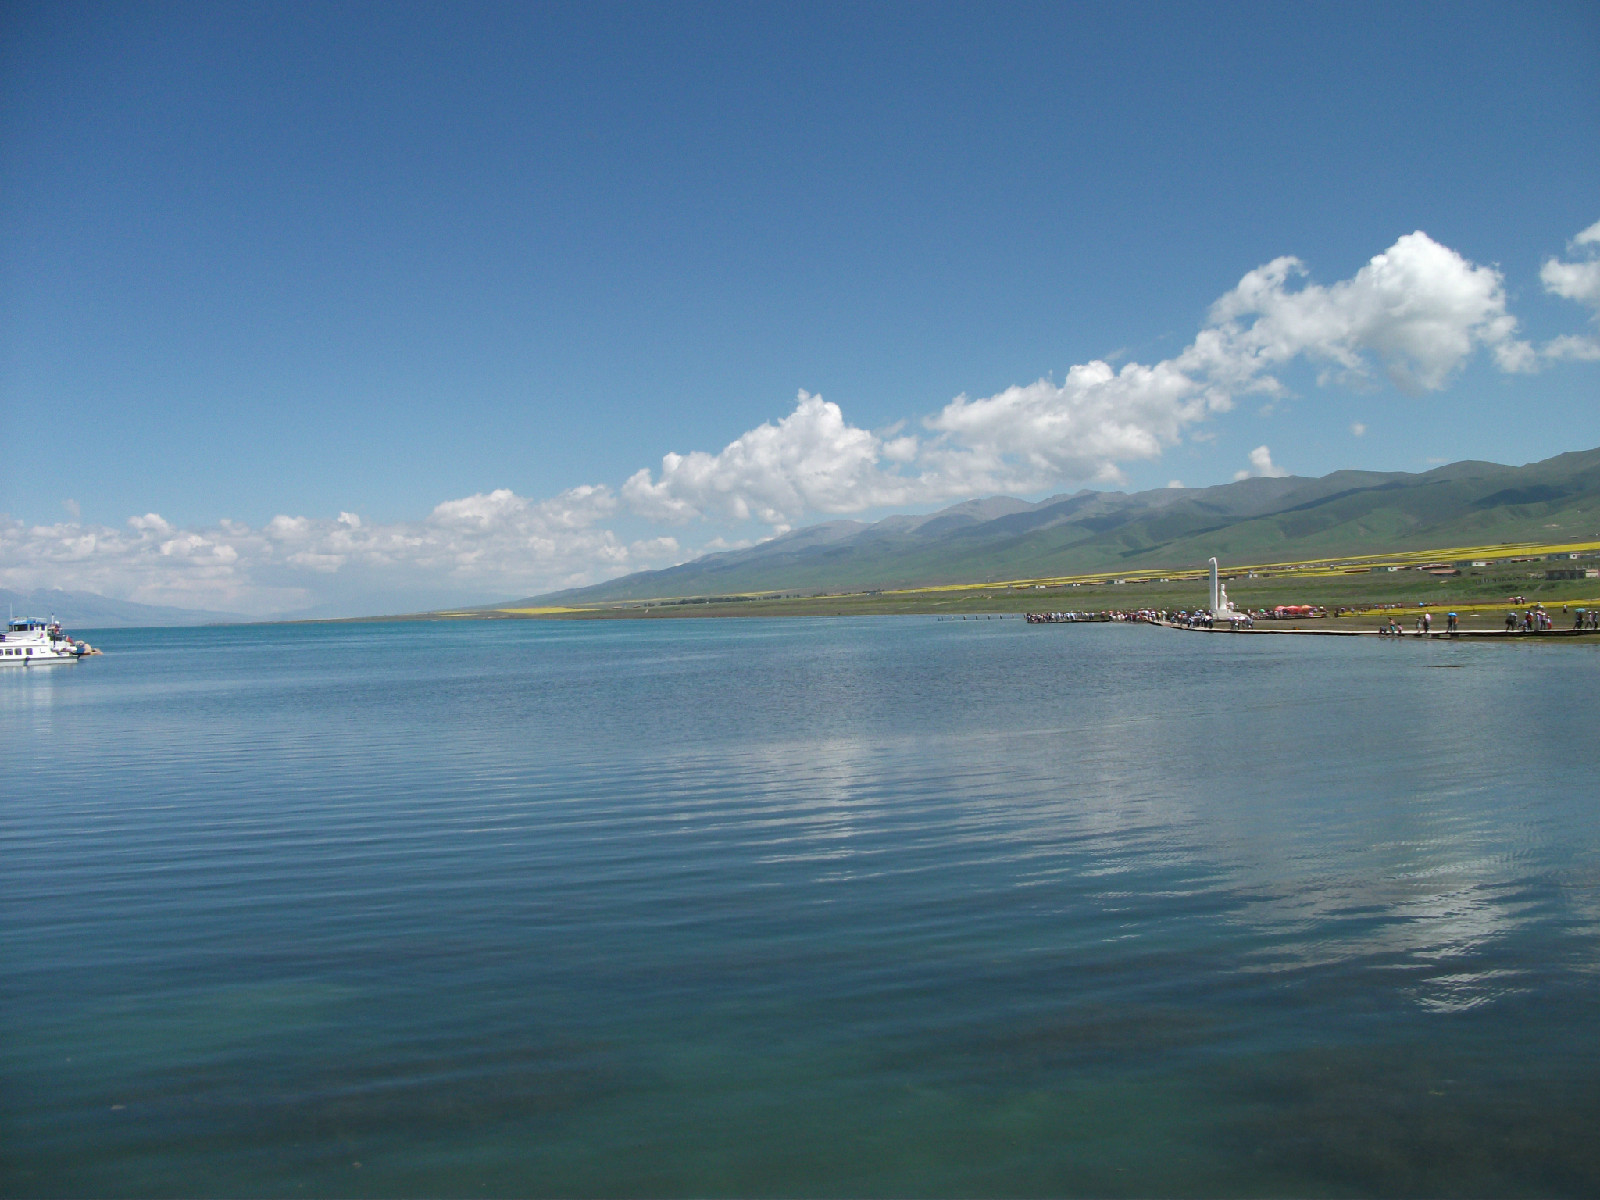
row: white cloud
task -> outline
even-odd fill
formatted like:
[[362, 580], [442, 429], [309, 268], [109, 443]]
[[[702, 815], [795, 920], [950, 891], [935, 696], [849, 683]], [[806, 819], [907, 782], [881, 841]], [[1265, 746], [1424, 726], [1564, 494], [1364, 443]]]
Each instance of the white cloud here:
[[156, 513], [148, 513], [143, 516], [135, 516], [128, 518], [127, 525], [135, 531], [161, 534], [171, 532], [172, 527]]
[[1224, 392], [1208, 388], [1170, 361], [1148, 366], [1131, 362], [1118, 369], [1098, 360], [1073, 367], [1060, 385], [1044, 379], [976, 401], [960, 395], [924, 423], [937, 435], [921, 453], [927, 490], [940, 496], [990, 490], [1035, 491], [1064, 480], [1120, 483], [1122, 462], [1153, 459], [1179, 439], [1184, 429], [1230, 404]]
[[303, 540], [311, 534], [312, 524], [308, 518], [277, 515], [268, 522], [265, 531], [267, 536], [276, 540], [290, 542]]
[[597, 524], [617, 508], [611, 490], [586, 486], [537, 502], [503, 489], [442, 503], [423, 521], [374, 524], [344, 512], [334, 521], [279, 514], [258, 530], [232, 520], [202, 530], [176, 530], [156, 513], [132, 518], [127, 531], [70, 523], [40, 527], [0, 518], [0, 585], [17, 588], [68, 587], [143, 602], [264, 614], [304, 607], [323, 593], [329, 576], [358, 574], [379, 594], [392, 589], [508, 596], [590, 583], [615, 574], [681, 562], [682, 550], [674, 538], [656, 535], [627, 541]]
[[1183, 482], [1179, 479], [1173, 479], [1168, 481], [1167, 488], [1172, 489], [1183, 489], [1185, 486]]
[[1545, 357], [1554, 360], [1591, 361], [1600, 360], [1600, 341], [1594, 338], [1575, 335], [1562, 335], [1547, 342], [1540, 350]]
[[[329, 520], [280, 513], [258, 529], [228, 519], [206, 529], [176, 529], [155, 512], [129, 518], [126, 530], [78, 523], [35, 527], [0, 517], [0, 584], [83, 588], [131, 599], [262, 613], [292, 609], [352, 579], [368, 580], [375, 592], [402, 585], [490, 596], [551, 590], [683, 560], [684, 546], [655, 529], [628, 539], [611, 524], [760, 523], [777, 533], [812, 514], [843, 514], [997, 492], [1027, 493], [1076, 482], [1120, 483], [1125, 463], [1154, 460], [1180, 441], [1208, 441], [1207, 423], [1246, 395], [1272, 402], [1289, 391], [1280, 374], [1300, 362], [1319, 369], [1318, 381], [1369, 384], [1378, 375], [1413, 393], [1441, 388], [1480, 350], [1503, 371], [1531, 370], [1541, 358], [1600, 358], [1600, 342], [1568, 335], [1537, 350], [1519, 338], [1498, 270], [1473, 263], [1419, 231], [1403, 236], [1347, 279], [1325, 286], [1310, 282], [1301, 260], [1284, 256], [1249, 272], [1215, 303], [1190, 345], [1156, 363], [1092, 361], [1072, 367], [1060, 383], [1047, 378], [975, 399], [962, 394], [922, 420], [919, 433], [900, 422], [877, 432], [850, 424], [838, 405], [802, 391], [789, 415], [747, 431], [716, 452], [666, 453], [657, 472], [638, 470], [617, 488], [590, 484], [538, 501], [503, 488], [441, 502], [423, 520], [375, 525], [348, 511]], [[1599, 222], [1573, 239], [1574, 261], [1548, 260], [1540, 275], [1551, 292], [1593, 304], [1600, 293]], [[1286, 475], [1261, 445], [1241, 477]], [[701, 548], [748, 544], [751, 531], [724, 529]]]
[[1364, 378], [1374, 361], [1395, 385], [1410, 392], [1439, 389], [1478, 347], [1490, 348], [1502, 369], [1520, 369], [1526, 346], [1516, 338], [1516, 320], [1507, 312], [1502, 277], [1492, 268], [1474, 264], [1419, 231], [1404, 236], [1350, 278], [1328, 287], [1311, 284], [1292, 290], [1288, 284], [1306, 274], [1300, 260], [1285, 256], [1251, 272], [1213, 306], [1209, 325], [1179, 360], [1190, 371], [1202, 371], [1220, 386], [1276, 392], [1278, 384], [1270, 373], [1300, 356], [1332, 369], [1328, 377]]
[[1408, 391], [1438, 389], [1478, 348], [1489, 348], [1503, 370], [1527, 369], [1533, 352], [1516, 337], [1500, 276], [1417, 232], [1401, 238], [1350, 279], [1330, 286], [1295, 285], [1306, 273], [1298, 259], [1283, 257], [1249, 273], [1213, 306], [1208, 323], [1182, 354], [1152, 365], [1130, 362], [1116, 369], [1101, 359], [1072, 367], [1060, 384], [1044, 379], [979, 399], [960, 396], [922, 422], [931, 436], [885, 438], [847, 423], [838, 406], [802, 392], [790, 416], [747, 432], [717, 453], [667, 454], [658, 474], [640, 470], [623, 485], [620, 496], [633, 512], [652, 520], [680, 522], [701, 518], [788, 523], [808, 513], [842, 513], [993, 491], [1034, 491], [1066, 482], [1120, 483], [1123, 463], [1153, 459], [1214, 413], [1228, 411], [1237, 393], [1281, 394], [1285, 389], [1274, 373], [1301, 358], [1322, 364], [1334, 378], [1365, 379], [1375, 367]]
[[634, 512], [649, 519], [677, 523], [701, 517], [779, 524], [808, 512], [835, 513], [903, 503], [916, 498], [914, 481], [896, 479], [878, 468], [881, 458], [903, 463], [916, 454], [915, 439], [898, 438], [886, 444], [872, 432], [847, 424], [838, 405], [801, 391], [791, 414], [776, 424], [768, 422], [742, 435], [718, 453], [666, 454], [658, 478], [643, 468], [624, 482], [620, 494]]
[[1286, 477], [1291, 473], [1272, 462], [1269, 447], [1261, 444], [1249, 453], [1250, 467], [1236, 472], [1233, 478], [1237, 481], [1253, 477], [1278, 478]]
[[1600, 307], [1600, 259], [1581, 262], [1567, 262], [1552, 258], [1546, 262], [1541, 270], [1541, 281], [1550, 293], [1591, 306]]
[[[1570, 245], [1571, 251], [1585, 253], [1586, 257], [1576, 261], [1565, 261], [1552, 257], [1543, 264], [1540, 274], [1542, 284], [1548, 293], [1588, 306], [1593, 310], [1592, 319], [1600, 324], [1600, 220], [1574, 236]], [[1564, 334], [1549, 341], [1540, 350], [1548, 359], [1588, 361], [1600, 359], [1600, 338]]]
[[1367, 431], [1367, 426], [1363, 423], [1358, 421], [1352, 423], [1350, 427], [1350, 431], [1352, 435], [1359, 438], [1364, 436]]
[[719, 452], [667, 453], [657, 475], [642, 469], [627, 480], [619, 495], [631, 511], [650, 520], [678, 523], [701, 519], [789, 523], [809, 513], [839, 514], [996, 491], [1031, 492], [1070, 482], [1121, 483], [1123, 463], [1153, 460], [1241, 394], [1282, 395], [1286, 389], [1275, 373], [1302, 359], [1323, 366], [1323, 381], [1368, 379], [1375, 369], [1409, 392], [1439, 389], [1478, 349], [1488, 349], [1502, 370], [1529, 370], [1537, 355], [1517, 334], [1498, 271], [1471, 262], [1419, 231], [1404, 236], [1348, 279], [1327, 287], [1305, 282], [1302, 262], [1286, 256], [1248, 273], [1216, 303], [1195, 341], [1174, 358], [1151, 364], [1093, 361], [1072, 367], [1060, 384], [1046, 378], [977, 400], [961, 395], [923, 421], [928, 437], [879, 435], [848, 423], [838, 406], [802, 391], [790, 416], [746, 432]]

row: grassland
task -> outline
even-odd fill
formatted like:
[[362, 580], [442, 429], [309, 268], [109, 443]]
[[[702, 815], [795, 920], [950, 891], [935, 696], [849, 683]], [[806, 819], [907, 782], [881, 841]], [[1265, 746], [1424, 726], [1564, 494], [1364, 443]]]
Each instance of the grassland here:
[[[1467, 627], [1496, 627], [1516, 595], [1551, 609], [1600, 606], [1600, 579], [1548, 580], [1546, 570], [1600, 565], [1600, 541], [1438, 547], [1409, 553], [1227, 565], [1222, 569], [1231, 601], [1239, 608], [1259, 609], [1284, 604], [1308, 604], [1352, 610], [1336, 624], [1370, 625], [1382, 615], [1424, 608], [1458, 611]], [[836, 593], [752, 593], [720, 596], [670, 597], [589, 605], [491, 608], [437, 613], [430, 616], [459, 619], [667, 619], [712, 616], [828, 616], [902, 614], [966, 616], [1050, 610], [1180, 610], [1204, 605], [1207, 593], [1206, 570], [1196, 570], [1024, 578], [1005, 581]], [[1460, 574], [1435, 576], [1419, 568], [1444, 563]], [[1555, 555], [1586, 555], [1577, 561]]]
[[676, 597], [742, 597], [966, 587], [979, 590], [1025, 583], [1085, 582], [1105, 575], [1143, 581], [1184, 575], [1214, 555], [1226, 564], [1299, 564], [1303, 571], [1354, 569], [1344, 564], [1414, 561], [1416, 552], [1470, 561], [1514, 545], [1533, 555], [1545, 544], [1600, 540], [1600, 453], [1600, 447], [1517, 467], [1475, 462], [1452, 463], [1421, 474], [1341, 471], [1319, 478], [1255, 478], [1198, 490], [1162, 489], [1131, 494], [1087, 491], [1032, 503], [1002, 496], [969, 501], [921, 517], [895, 516], [868, 525], [841, 520], [799, 529], [742, 549], [713, 553], [664, 570], [639, 572], [583, 588], [533, 597], [505, 607], [595, 607]]

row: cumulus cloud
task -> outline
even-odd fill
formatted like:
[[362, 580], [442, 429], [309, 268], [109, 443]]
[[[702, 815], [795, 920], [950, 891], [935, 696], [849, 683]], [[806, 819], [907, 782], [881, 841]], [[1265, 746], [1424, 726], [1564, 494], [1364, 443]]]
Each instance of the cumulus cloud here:
[[[1299, 258], [1283, 256], [1252, 270], [1213, 304], [1195, 338], [1175, 356], [1155, 363], [1092, 361], [1073, 366], [1059, 382], [1047, 378], [978, 398], [959, 395], [908, 432], [905, 421], [877, 432], [851, 424], [838, 405], [802, 390], [788, 415], [745, 432], [718, 451], [668, 452], [657, 470], [640, 469], [615, 488], [588, 484], [539, 501], [503, 488], [441, 502], [423, 520], [374, 524], [349, 511], [330, 519], [282, 514], [255, 528], [228, 519], [204, 529], [176, 529], [155, 512], [132, 517], [122, 529], [79, 523], [32, 527], [0, 516], [0, 584], [75, 587], [136, 600], [260, 613], [292, 609], [327, 593], [328, 581], [360, 576], [387, 585], [406, 580], [486, 595], [545, 591], [681, 561], [685, 547], [657, 529], [629, 539], [611, 525], [759, 522], [775, 535], [809, 515], [852, 513], [997, 492], [1028, 493], [1075, 482], [1121, 483], [1124, 464], [1155, 459], [1183, 440], [1207, 440], [1207, 423], [1246, 395], [1272, 402], [1289, 392], [1283, 375], [1297, 364], [1310, 364], [1319, 383], [1370, 385], [1381, 378], [1412, 394], [1442, 388], [1476, 354], [1485, 352], [1502, 371], [1526, 371], [1551, 358], [1600, 358], [1600, 341], [1568, 335], [1536, 349], [1519, 336], [1500, 274], [1417, 232], [1406, 234], [1344, 281], [1317, 285]], [[1550, 292], [1600, 309], [1599, 222], [1573, 239], [1570, 260], [1548, 259], [1540, 276]], [[1240, 477], [1285, 475], [1261, 445]], [[721, 531], [700, 549], [749, 544], [747, 529]]]
[[1169, 361], [1149, 366], [1130, 362], [1117, 369], [1099, 360], [1073, 367], [1060, 384], [1044, 379], [976, 401], [960, 395], [924, 423], [936, 436], [921, 454], [933, 491], [943, 495], [989, 490], [1037, 490], [1063, 480], [1117, 483], [1122, 481], [1121, 463], [1154, 458], [1179, 439], [1185, 428], [1229, 406], [1228, 396]]
[[1235, 481], [1253, 477], [1274, 478], [1286, 477], [1291, 473], [1273, 463], [1268, 445], [1261, 445], [1252, 450], [1249, 454], [1250, 467], [1236, 472], [1234, 476]]
[[1576, 335], [1561, 335], [1545, 343], [1542, 349], [1543, 356], [1553, 360], [1586, 361], [1600, 360], [1600, 339]]
[[1550, 259], [1541, 271], [1541, 278], [1547, 290], [1552, 294], [1600, 309], [1600, 259], [1582, 262], [1568, 262]]
[[154, 533], [158, 534], [170, 532], [172, 527], [156, 513], [148, 513], [142, 516], [135, 516], [128, 518], [127, 524], [131, 530], [141, 533]]
[[1572, 239], [1571, 248], [1575, 251], [1589, 251], [1589, 257], [1583, 261], [1569, 262], [1552, 257], [1546, 261], [1541, 270], [1541, 281], [1550, 293], [1585, 304], [1600, 311], [1600, 258], [1593, 257], [1595, 250], [1600, 248], [1600, 222], [1596, 222]]
[[[1552, 257], [1544, 263], [1540, 273], [1541, 282], [1548, 293], [1582, 304], [1593, 310], [1592, 319], [1600, 324], [1600, 220], [1576, 235], [1569, 245], [1569, 252], [1584, 256], [1573, 262]], [[1556, 360], [1592, 361], [1600, 358], [1600, 339], [1591, 336], [1563, 335], [1550, 340], [1541, 349], [1545, 357]]]
[[895, 439], [886, 443], [875, 434], [847, 423], [838, 405], [801, 391], [791, 414], [775, 424], [768, 422], [742, 435], [718, 453], [666, 454], [658, 478], [643, 468], [622, 484], [621, 495], [635, 513], [656, 521], [681, 522], [700, 517], [719, 517], [742, 522], [751, 518], [773, 525], [807, 512], [836, 513], [904, 503], [913, 498], [912, 485], [880, 470], [880, 461], [906, 462], [915, 457], [915, 439]]
[[1439, 389], [1479, 350], [1487, 350], [1502, 370], [1527, 370], [1538, 359], [1508, 312], [1502, 276], [1417, 232], [1403, 236], [1348, 279], [1326, 287], [1308, 282], [1302, 261], [1284, 256], [1250, 272], [1215, 303], [1195, 340], [1175, 357], [1152, 364], [1095, 360], [1072, 367], [1061, 382], [1045, 379], [977, 399], [962, 394], [922, 421], [925, 435], [884, 436], [849, 424], [838, 406], [803, 392], [788, 418], [750, 430], [716, 453], [667, 454], [658, 473], [640, 470], [621, 487], [621, 499], [632, 512], [652, 520], [680, 522], [704, 518], [790, 523], [809, 513], [837, 514], [997, 491], [1032, 492], [1069, 482], [1122, 483], [1124, 463], [1153, 460], [1244, 394], [1282, 395], [1287, 391], [1278, 374], [1300, 360], [1320, 367], [1322, 382], [1362, 382], [1379, 373], [1410, 393]]
[[1352, 380], [1367, 377], [1374, 363], [1402, 391], [1437, 390], [1479, 347], [1488, 347], [1503, 370], [1524, 369], [1528, 346], [1516, 337], [1516, 320], [1508, 313], [1502, 277], [1492, 268], [1473, 264], [1419, 230], [1404, 236], [1347, 280], [1328, 286], [1289, 286], [1307, 273], [1299, 259], [1285, 256], [1246, 274], [1240, 284], [1213, 305], [1210, 323], [1180, 360], [1190, 371], [1203, 371], [1220, 385], [1241, 389], [1277, 391], [1278, 385], [1271, 372], [1302, 356]]
[[331, 520], [279, 514], [258, 529], [231, 520], [202, 530], [178, 530], [154, 512], [129, 519], [126, 530], [70, 523], [42, 526], [0, 518], [0, 584], [14, 588], [70, 587], [142, 602], [261, 614], [308, 606], [322, 593], [317, 579], [358, 571], [379, 589], [389, 586], [501, 595], [580, 585], [623, 572], [667, 565], [682, 559], [677, 539], [657, 535], [627, 541], [598, 523], [616, 510], [616, 496], [604, 487], [582, 487], [538, 502], [501, 489], [438, 504], [424, 521], [369, 524], [348, 511]]

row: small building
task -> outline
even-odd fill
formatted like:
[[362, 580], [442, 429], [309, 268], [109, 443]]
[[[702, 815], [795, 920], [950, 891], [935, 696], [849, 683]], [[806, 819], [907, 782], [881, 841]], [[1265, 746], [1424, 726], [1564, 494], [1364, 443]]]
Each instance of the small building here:
[[1558, 568], [1556, 569], [1547, 569], [1544, 573], [1545, 580], [1579, 580], [1587, 578], [1600, 578], [1600, 569], [1594, 568]]

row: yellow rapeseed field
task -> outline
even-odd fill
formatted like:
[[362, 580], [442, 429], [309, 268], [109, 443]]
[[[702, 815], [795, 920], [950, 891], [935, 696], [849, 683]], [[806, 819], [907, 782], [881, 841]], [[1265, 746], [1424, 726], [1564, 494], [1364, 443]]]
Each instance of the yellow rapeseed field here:
[[[1431, 548], [1425, 550], [1253, 564], [1228, 564], [1223, 570], [1231, 576], [1248, 573], [1264, 576], [1295, 574], [1309, 577], [1337, 575], [1375, 566], [1414, 566], [1431, 561], [1494, 560], [1600, 550], [1600, 540], [1557, 543], [1506, 543], [1484, 546]], [[1206, 568], [1174, 570], [1143, 570], [940, 585], [885, 591], [885, 595], [910, 595], [1017, 588], [1046, 587], [1109, 583], [1114, 577], [1131, 583], [1162, 579], [1177, 581], [1204, 578], [1208, 572]]]

